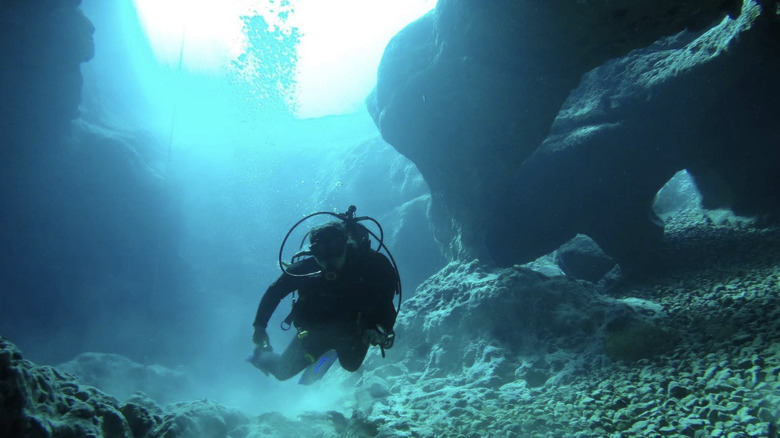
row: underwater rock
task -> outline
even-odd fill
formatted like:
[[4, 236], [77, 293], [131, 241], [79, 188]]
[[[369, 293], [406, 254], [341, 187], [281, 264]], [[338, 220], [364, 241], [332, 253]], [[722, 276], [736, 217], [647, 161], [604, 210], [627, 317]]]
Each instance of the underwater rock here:
[[555, 253], [551, 253], [541, 257], [531, 262], [521, 265], [522, 267], [527, 268], [540, 273], [548, 277], [566, 276], [556, 260]]
[[596, 283], [615, 266], [615, 261], [605, 254], [592, 239], [584, 235], [579, 234], [556, 250], [556, 261], [566, 275], [591, 282]]
[[[319, 182], [311, 196], [314, 205], [356, 205], [358, 216], [367, 215], [372, 216], [382, 224], [384, 233], [384, 244], [392, 250], [400, 271], [404, 289], [410, 291], [447, 263], [440, 248], [433, 238], [430, 223], [430, 196], [428, 188], [420, 173], [411, 161], [400, 155], [377, 135], [356, 145], [330, 165], [320, 168], [316, 177]], [[387, 212], [378, 216], [373, 212]]]
[[0, 436], [8, 437], [25, 436], [51, 437], [58, 436], [83, 436], [132, 437], [129, 425], [120, 411], [118, 401], [89, 386], [80, 386], [74, 378], [48, 366], [38, 366], [23, 359], [18, 349], [4, 338], [0, 337], [0, 431]]
[[235, 436], [243, 436], [257, 438], [294, 437], [309, 436], [359, 438], [377, 436], [377, 426], [365, 418], [365, 414], [360, 411], [355, 411], [349, 419], [339, 412], [330, 411], [328, 412], [311, 412], [303, 414], [294, 422], [278, 413], [267, 413], [259, 415], [255, 424], [237, 429], [234, 433]]
[[[82, 384], [76, 377], [49, 366], [38, 366], [24, 359], [16, 346], [0, 336], [0, 437], [55, 437], [156, 438], [214, 438], [235, 437], [270, 438], [304, 436], [343, 437], [364, 437], [376, 435], [377, 426], [360, 411], [354, 411], [349, 419], [339, 412], [308, 412], [291, 419], [278, 413], [266, 413], [255, 417], [213, 401], [203, 400], [178, 402], [162, 408], [143, 393], [134, 393], [123, 403], [93, 387]], [[114, 358], [95, 355], [88, 362], [96, 360], [103, 365]]]
[[24, 153], [23, 149], [36, 145], [35, 139], [44, 139], [51, 135], [61, 134], [69, 121], [77, 117], [81, 96], [82, 79], [80, 64], [89, 60], [94, 56], [94, 44], [92, 38], [94, 27], [79, 8], [80, 1], [66, 0], [48, 1], [7, 1], [0, 3], [0, 28], [4, 34], [0, 41], [0, 57], [3, 67], [0, 77], [0, 133], [2, 140], [2, 153]]
[[132, 432], [134, 437], [139, 437], [150, 436], [154, 430], [162, 421], [163, 411], [155, 402], [147, 397], [142, 393], [136, 393], [129, 397], [121, 408], [121, 412], [125, 417]]
[[674, 344], [672, 335], [666, 330], [656, 325], [641, 321], [617, 318], [607, 325], [607, 337], [604, 343], [604, 352], [612, 359], [617, 361], [634, 362], [641, 359], [650, 358], [671, 350]]
[[[584, 363], [601, 360], [603, 343], [610, 333], [608, 329], [618, 321], [654, 328], [663, 322], [664, 314], [642, 301], [618, 300], [601, 294], [595, 286], [564, 277], [549, 277], [522, 267], [502, 268], [488, 268], [473, 260], [470, 264], [452, 263], [424, 283], [413, 298], [404, 303], [404, 311], [399, 317], [397, 331], [406, 341], [401, 346], [413, 360], [406, 364], [412, 372], [421, 372], [425, 375], [441, 377], [470, 368], [479, 380], [498, 385], [513, 381], [517, 375], [526, 375], [530, 386], [539, 386], [548, 380], [559, 381]], [[407, 338], [404, 333], [415, 333]]]
[[140, 391], [147, 395], [158, 403], [165, 404], [179, 400], [171, 397], [180, 397], [191, 392], [192, 387], [189, 377], [184, 373], [158, 365], [147, 365], [136, 363], [125, 357], [116, 354], [98, 353], [82, 353], [72, 360], [58, 365], [55, 367], [76, 376], [81, 382], [98, 388], [103, 391], [112, 395], [118, 399], [123, 400]]
[[[780, 70], [780, 46], [765, 41], [778, 41], [778, 26], [761, 15], [753, 2], [747, 2], [744, 11], [737, 20], [727, 20], [700, 36], [682, 34], [598, 68], [584, 77], [582, 85], [572, 93], [552, 128], [551, 136], [520, 166], [506, 203], [519, 206], [511, 216], [496, 216], [498, 224], [488, 229], [489, 248], [496, 261], [523, 259], [547, 252], [575, 233], [586, 234], [627, 270], [642, 271], [658, 263], [657, 251], [664, 225], [650, 210], [658, 190], [681, 169], [687, 169], [701, 193], [704, 208], [711, 208], [725, 203], [738, 214], [763, 214], [777, 217], [780, 182], [772, 169], [780, 164], [780, 154], [773, 145], [780, 134], [769, 118], [780, 109], [780, 91], [773, 79]], [[519, 242], [509, 247], [504, 242]]]
[[[737, 21], [723, 23], [690, 46], [669, 48], [649, 57], [633, 57], [623, 87], [600, 100], [594, 86], [606, 87], [617, 77], [602, 69], [599, 83], [589, 79], [564, 107], [564, 102], [587, 70], [683, 30], [708, 28], [728, 14], [737, 17], [739, 2], [550, 2], [502, 1], [487, 5], [458, 1], [441, 1], [435, 10], [403, 29], [388, 45], [379, 68], [377, 86], [366, 104], [385, 140], [415, 163], [431, 188], [435, 223], [444, 244], [455, 258], [489, 260], [504, 266], [524, 263], [550, 252], [578, 233], [590, 235], [617, 262], [636, 268], [652, 262], [652, 252], [663, 232], [648, 212], [655, 194], [674, 173], [686, 167], [701, 179], [733, 157], [734, 138], [748, 138], [757, 131], [744, 121], [757, 117], [761, 135], [755, 150], [765, 150], [778, 131], [769, 125], [769, 115], [776, 113], [776, 89], [769, 78], [777, 76], [777, 60], [776, 31], [765, 17], [757, 19], [751, 10]], [[738, 190], [743, 199], [755, 199], [755, 210], [774, 210], [769, 201], [776, 198], [773, 190]], [[739, 154], [742, 168], [769, 168], [761, 154]], [[734, 165], [716, 169], [731, 183], [743, 173]], [[717, 139], [719, 154], [706, 153], [702, 148]], [[578, 123], [553, 122], [560, 111], [563, 119], [578, 117]], [[739, 114], [746, 100], [756, 103], [746, 115]], [[634, 81], [633, 99], [620, 100]], [[718, 125], [721, 135], [707, 131]], [[759, 71], [760, 80], [746, 79]], [[761, 97], [759, 90], [773, 90]]]
[[172, 438], [187, 437], [219, 437], [231, 435], [236, 428], [250, 422], [249, 416], [234, 409], [227, 408], [212, 401], [203, 401], [181, 402], [170, 405], [166, 409], [166, 414], [162, 419], [161, 424], [156, 428], [154, 435]]
[[[453, 263], [426, 282], [406, 304], [397, 326], [398, 340], [385, 359], [373, 354], [361, 375], [358, 393], [383, 436], [558, 436], [562, 437], [733, 436], [775, 436], [780, 403], [780, 351], [775, 347], [780, 340], [780, 310], [777, 294], [780, 277], [780, 232], [773, 230], [711, 228], [701, 223], [694, 229], [673, 229], [664, 239], [665, 256], [673, 260], [674, 270], [666, 275], [621, 283], [609, 291], [609, 297], [599, 296], [604, 291], [586, 282], [563, 278], [548, 279], [522, 268], [493, 268], [476, 263]], [[495, 327], [522, 326], [507, 342], [497, 338]], [[386, 385], [389, 394], [372, 398], [370, 390], [377, 383]], [[583, 324], [592, 313], [596, 324]], [[576, 329], [565, 329], [568, 320]], [[558, 304], [573, 311], [557, 309]]]
[[695, 183], [687, 171], [679, 171], [657, 192], [653, 205], [653, 212], [665, 223], [676, 215], [697, 212], [701, 215], [701, 197]]

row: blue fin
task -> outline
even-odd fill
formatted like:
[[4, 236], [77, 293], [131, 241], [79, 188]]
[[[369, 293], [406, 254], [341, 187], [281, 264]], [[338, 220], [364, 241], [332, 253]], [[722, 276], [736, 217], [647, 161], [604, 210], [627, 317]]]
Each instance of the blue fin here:
[[317, 381], [322, 378], [331, 366], [335, 363], [338, 358], [335, 350], [329, 350], [323, 354], [320, 358], [304, 370], [300, 378], [298, 383], [304, 385], [309, 385]]

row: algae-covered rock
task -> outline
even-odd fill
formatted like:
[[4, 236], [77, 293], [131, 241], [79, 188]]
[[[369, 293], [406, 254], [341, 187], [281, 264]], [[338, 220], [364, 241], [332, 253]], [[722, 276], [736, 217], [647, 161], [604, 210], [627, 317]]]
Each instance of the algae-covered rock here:
[[117, 400], [89, 386], [80, 386], [73, 377], [48, 366], [38, 366], [24, 359], [18, 349], [4, 338], [0, 337], [0, 420], [0, 435], [9, 437], [18, 436], [39, 436], [43, 437], [70, 436], [133, 437], [132, 432], [120, 409]]

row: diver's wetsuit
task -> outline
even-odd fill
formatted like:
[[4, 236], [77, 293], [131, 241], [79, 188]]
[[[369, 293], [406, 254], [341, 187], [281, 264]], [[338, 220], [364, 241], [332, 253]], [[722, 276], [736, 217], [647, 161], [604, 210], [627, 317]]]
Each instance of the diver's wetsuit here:
[[300, 293], [291, 313], [293, 323], [298, 330], [299, 336], [293, 339], [282, 355], [266, 356], [267, 370], [280, 380], [285, 380], [297, 374], [328, 350], [335, 349], [341, 366], [348, 371], [356, 371], [364, 360], [368, 347], [362, 340], [363, 332], [380, 324], [386, 329], [392, 329], [395, 317], [395, 309], [393, 303], [397, 283], [394, 269], [385, 256], [373, 250], [360, 250], [349, 247], [344, 268], [334, 273], [336, 278], [328, 279], [325, 273], [308, 277], [292, 276], [316, 272], [322, 269], [313, 258], [303, 259], [286, 269], [293, 275], [284, 273], [267, 289], [259, 304], [254, 324], [256, 330], [265, 329], [271, 316], [282, 299], [296, 290]]

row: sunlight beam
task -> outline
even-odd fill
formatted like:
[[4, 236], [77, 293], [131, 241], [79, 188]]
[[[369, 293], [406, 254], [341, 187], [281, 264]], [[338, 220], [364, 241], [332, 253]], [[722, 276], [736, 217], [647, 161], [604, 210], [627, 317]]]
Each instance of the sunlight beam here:
[[[349, 113], [362, 109], [364, 99], [376, 83], [376, 71], [386, 44], [401, 29], [433, 8], [436, 0], [337, 0], [321, 1], [293, 0], [294, 12], [287, 23], [299, 29], [302, 35], [298, 48], [297, 87], [294, 93], [297, 116], [303, 118]], [[274, 1], [240, 0], [133, 0], [153, 51], [161, 64], [175, 67], [178, 63], [180, 48], [184, 37], [183, 68], [190, 72], [202, 74], [218, 74], [227, 70], [246, 48], [246, 38], [243, 34], [241, 15], [262, 14], [270, 24], [274, 22]]]

